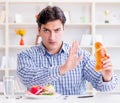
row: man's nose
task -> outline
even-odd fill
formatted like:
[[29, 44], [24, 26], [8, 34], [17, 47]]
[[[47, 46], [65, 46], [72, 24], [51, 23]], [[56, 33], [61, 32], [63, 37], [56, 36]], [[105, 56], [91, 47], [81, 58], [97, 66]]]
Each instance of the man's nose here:
[[55, 33], [53, 32], [51, 32], [50, 39], [54, 40], [55, 38]]

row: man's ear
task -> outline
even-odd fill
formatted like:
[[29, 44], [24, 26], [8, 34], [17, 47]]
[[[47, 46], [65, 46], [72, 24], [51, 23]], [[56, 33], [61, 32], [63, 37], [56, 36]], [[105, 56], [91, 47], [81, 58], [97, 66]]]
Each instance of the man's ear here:
[[41, 32], [41, 28], [38, 28], [38, 33], [40, 36]]
[[42, 29], [38, 27], [38, 32], [42, 31], [40, 30]]

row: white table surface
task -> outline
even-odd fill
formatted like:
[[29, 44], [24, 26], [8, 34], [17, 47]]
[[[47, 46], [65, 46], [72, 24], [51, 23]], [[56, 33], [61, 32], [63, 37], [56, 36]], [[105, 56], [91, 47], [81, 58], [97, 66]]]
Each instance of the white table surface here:
[[57, 98], [52, 99], [54, 98], [49, 99], [51, 98], [47, 99], [49, 98], [39, 99], [41, 98], [35, 99], [29, 99], [23, 96], [22, 98], [18, 99], [15, 98], [11, 99], [6, 99], [2, 94], [0, 97], [0, 103], [120, 103], [120, 94], [110, 93], [111, 94], [107, 93], [99, 93], [95, 95], [95, 96], [87, 98], [76, 98], [79, 96], [74, 95], [68, 96], [66, 100], [65, 98], [64, 100], [65, 96], [61, 96]]

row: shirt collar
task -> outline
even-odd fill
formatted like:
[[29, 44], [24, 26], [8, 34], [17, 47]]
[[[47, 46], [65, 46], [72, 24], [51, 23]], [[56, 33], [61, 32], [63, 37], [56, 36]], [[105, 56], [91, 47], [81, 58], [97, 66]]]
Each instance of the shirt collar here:
[[[66, 43], [63, 42], [62, 44], [62, 48], [60, 50], [58, 54], [57, 52], [57, 55], [61, 53], [65, 53], [63, 52], [68, 53], [68, 46], [67, 48]], [[44, 55], [53, 55], [48, 52], [47, 51], [43, 44], [42, 45], [42, 41], [40, 44], [40, 48], [42, 51]]]

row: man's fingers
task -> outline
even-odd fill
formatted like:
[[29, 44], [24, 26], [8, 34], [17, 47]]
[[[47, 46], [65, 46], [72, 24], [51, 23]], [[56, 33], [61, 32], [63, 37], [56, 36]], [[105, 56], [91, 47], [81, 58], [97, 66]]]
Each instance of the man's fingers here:
[[77, 55], [78, 51], [78, 48], [79, 44], [76, 40], [74, 43], [75, 43], [74, 46], [75, 52]]
[[112, 66], [112, 64], [111, 63], [107, 63], [103, 65], [103, 69], [106, 68], [111, 68]]
[[76, 41], [75, 40], [72, 44], [72, 46], [70, 50], [70, 55], [77, 55], [78, 51], [78, 49], [79, 43]]
[[82, 56], [79, 56], [77, 59], [78, 63], [79, 62], [82, 60]]

